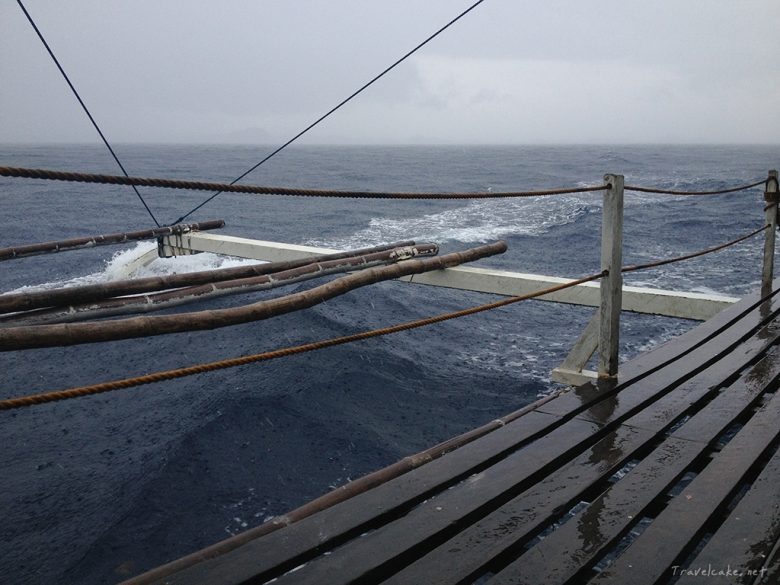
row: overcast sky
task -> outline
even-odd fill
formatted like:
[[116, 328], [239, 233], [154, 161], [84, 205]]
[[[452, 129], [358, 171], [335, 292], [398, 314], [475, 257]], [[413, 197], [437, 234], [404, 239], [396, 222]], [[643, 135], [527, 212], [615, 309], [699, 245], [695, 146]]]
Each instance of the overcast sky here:
[[[486, 0], [481, 6], [309, 134], [304, 143], [780, 143], [780, 0]], [[253, 1], [149, 0], [25, 0], [25, 4], [108, 137], [113, 142], [277, 143], [288, 139], [469, 5], [472, 0], [257, 0]], [[0, 142], [97, 142], [95, 133], [14, 0], [2, 0], [0, 7]]]

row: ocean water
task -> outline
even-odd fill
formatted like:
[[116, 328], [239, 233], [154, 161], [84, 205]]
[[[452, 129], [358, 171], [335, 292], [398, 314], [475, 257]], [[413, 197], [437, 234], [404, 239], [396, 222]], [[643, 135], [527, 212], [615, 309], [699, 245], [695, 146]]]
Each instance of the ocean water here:
[[[529, 302], [439, 325], [303, 355], [169, 382], [0, 414], [1, 465], [0, 484], [0, 583], [114, 583], [268, 520], [346, 482], [525, 405], [554, 388], [548, 372], [561, 362], [594, 310], [540, 302]], [[458, 191], [551, 188], [599, 183], [606, 172], [625, 174], [627, 183], [682, 189], [711, 189], [758, 181], [780, 162], [780, 148], [774, 146], [291, 147], [245, 180], [257, 184], [345, 189]], [[198, 212], [191, 220], [226, 219], [225, 234], [337, 248], [359, 247], [404, 239], [438, 242], [444, 252], [505, 238], [510, 250], [479, 264], [514, 271], [576, 277], [598, 270], [601, 195], [597, 193], [533, 199], [446, 202], [328, 200], [224, 194]], [[228, 329], [91, 345], [0, 354], [0, 398], [66, 388], [324, 339], [485, 303], [494, 296], [389, 282], [352, 292], [306, 311]], [[145, 211], [129, 188], [0, 178], [3, 217], [0, 247], [86, 235], [152, 227]], [[738, 237], [763, 225], [761, 188], [708, 198], [626, 194], [624, 263], [639, 263], [698, 250]], [[713, 255], [626, 276], [627, 284], [741, 296], [760, 282], [761, 237]], [[0, 292], [111, 280], [152, 244], [144, 243], [28, 258], [1, 265]], [[120, 145], [116, 150], [133, 175], [230, 181], [269, 151], [261, 147]], [[0, 165], [116, 173], [110, 157], [98, 146], [0, 146]], [[621, 359], [627, 359], [695, 326], [684, 320], [624, 314], [621, 325]], [[172, 221], [204, 199], [205, 193], [143, 189], [142, 193], [163, 224]], [[143, 274], [204, 269], [247, 262], [206, 254], [152, 263]], [[263, 293], [202, 302], [198, 307], [235, 306], [259, 299]]]

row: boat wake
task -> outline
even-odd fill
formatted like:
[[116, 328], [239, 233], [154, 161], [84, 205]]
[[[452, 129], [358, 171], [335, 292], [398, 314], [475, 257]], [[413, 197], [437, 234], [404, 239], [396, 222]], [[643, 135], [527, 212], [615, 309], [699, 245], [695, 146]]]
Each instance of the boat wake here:
[[554, 228], [576, 222], [582, 217], [599, 209], [599, 205], [593, 200], [575, 196], [558, 198], [477, 201], [466, 206], [416, 217], [404, 218], [373, 217], [368, 226], [348, 236], [334, 239], [313, 239], [306, 243], [310, 245], [340, 248], [360, 247], [405, 239], [412, 233], [419, 241], [483, 243], [512, 235], [539, 236]]
[[106, 260], [103, 269], [84, 275], [62, 280], [50, 281], [32, 285], [26, 285], [1, 294], [7, 294], [81, 286], [128, 279], [177, 274], [255, 264], [260, 261], [206, 253], [168, 258], [158, 258], [155, 253], [157, 246], [155, 242], [139, 242], [133, 247], [115, 252]]

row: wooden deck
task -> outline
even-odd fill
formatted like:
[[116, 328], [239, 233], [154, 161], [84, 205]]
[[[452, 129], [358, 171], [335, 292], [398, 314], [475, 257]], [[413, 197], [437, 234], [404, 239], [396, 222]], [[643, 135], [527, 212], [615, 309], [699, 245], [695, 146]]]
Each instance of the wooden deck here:
[[155, 579], [157, 584], [226, 584], [255, 583], [336, 585], [341, 583], [434, 584], [479, 583], [566, 584], [746, 583], [767, 585], [780, 583], [780, 395], [777, 391], [780, 374], [780, 280], [775, 280], [772, 294], [747, 297], [679, 338], [622, 365], [619, 382], [591, 384], [566, 392], [510, 423], [427, 464], [336, 505], [221, 554]]

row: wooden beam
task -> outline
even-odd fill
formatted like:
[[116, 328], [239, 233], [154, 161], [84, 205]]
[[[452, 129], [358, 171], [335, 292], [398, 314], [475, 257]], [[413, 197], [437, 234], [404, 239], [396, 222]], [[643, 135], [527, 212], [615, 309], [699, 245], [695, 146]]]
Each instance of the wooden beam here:
[[[464, 266], [460, 266], [402, 278], [401, 280], [418, 284], [510, 296], [523, 295], [572, 280], [567, 278]], [[708, 319], [739, 300], [729, 296], [646, 288], [642, 287], [623, 286], [622, 310], [632, 312], [703, 321]], [[338, 252], [338, 250], [203, 233], [189, 233], [182, 236], [182, 242], [186, 247], [183, 253], [194, 250], [268, 261], [285, 261], [309, 257], [313, 255]], [[594, 307], [599, 306], [599, 283], [587, 283], [541, 297], [537, 300]]]
[[161, 247], [175, 255], [184, 255], [202, 252], [208, 252], [250, 259], [264, 260], [271, 262], [296, 260], [316, 255], [337, 253], [343, 250], [288, 244], [217, 234], [186, 233], [177, 238], [163, 237]]
[[[566, 278], [464, 266], [400, 279], [420, 284], [512, 296], [524, 294], [572, 281]], [[702, 321], [706, 320], [738, 301], [736, 297], [629, 286], [623, 286], [622, 310], [631, 312], [657, 315]], [[599, 306], [600, 285], [596, 283], [587, 283], [540, 297], [535, 300], [593, 307]]]
[[609, 271], [607, 276], [601, 279], [600, 292], [599, 346], [598, 350], [599, 360], [598, 371], [599, 377], [613, 377], [617, 375], [618, 369], [619, 339], [619, 324], [622, 307], [622, 252], [624, 179], [622, 175], [607, 174], [603, 179], [610, 185], [603, 195], [601, 259], [601, 270]]
[[596, 376], [595, 372], [583, 370], [589, 360], [598, 347], [599, 325], [599, 310], [597, 310], [577, 340], [562, 364], [551, 372], [551, 380], [561, 383], [575, 385], [580, 385], [592, 381]]
[[780, 194], [778, 191], [778, 172], [775, 170], [771, 170], [766, 181], [765, 198], [766, 203], [765, 210], [765, 220], [768, 227], [765, 232], [762, 274], [762, 289], [768, 293], [771, 289], [773, 277], [773, 273], [776, 232], [778, 224], [778, 203], [780, 200]]

